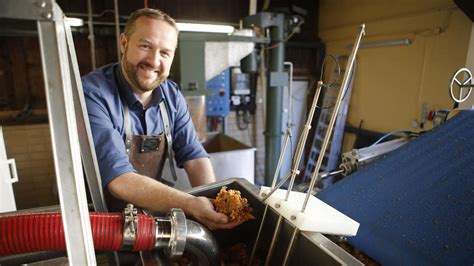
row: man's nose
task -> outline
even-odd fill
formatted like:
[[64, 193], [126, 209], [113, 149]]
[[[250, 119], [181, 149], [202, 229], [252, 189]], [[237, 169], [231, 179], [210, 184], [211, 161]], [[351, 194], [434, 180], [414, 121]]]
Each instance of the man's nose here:
[[154, 68], [159, 68], [161, 65], [161, 60], [162, 60], [160, 52], [157, 50], [155, 50], [152, 54], [151, 52], [149, 59], [150, 59], [150, 63], [152, 64]]

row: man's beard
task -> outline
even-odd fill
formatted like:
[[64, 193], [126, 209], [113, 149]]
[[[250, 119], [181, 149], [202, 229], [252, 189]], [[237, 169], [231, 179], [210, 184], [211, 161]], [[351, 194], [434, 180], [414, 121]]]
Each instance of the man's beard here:
[[165, 76], [160, 73], [158, 73], [157, 78], [153, 81], [149, 83], [145, 83], [141, 81], [138, 77], [138, 69], [141, 65], [146, 67], [149, 68], [154, 68], [150, 64], [144, 61], [139, 62], [136, 66], [128, 62], [127, 57], [127, 51], [125, 51], [125, 55], [122, 60], [123, 67], [129, 80], [136, 89], [143, 91], [148, 91], [153, 90], [159, 86], [165, 79], [166, 81], [166, 76]]

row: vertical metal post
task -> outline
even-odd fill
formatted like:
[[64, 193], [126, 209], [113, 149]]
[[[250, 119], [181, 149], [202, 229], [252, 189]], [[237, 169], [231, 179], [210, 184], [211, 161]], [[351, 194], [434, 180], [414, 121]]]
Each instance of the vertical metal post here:
[[88, 16], [88, 24], [89, 36], [88, 36], [90, 44], [91, 60], [91, 66], [94, 71], [96, 68], [95, 46], [94, 28], [93, 25], [92, 9], [92, 5], [91, 0], [87, 0]]
[[[283, 72], [284, 52], [285, 47], [284, 42], [284, 20], [282, 17], [281, 21], [282, 21], [281, 25], [273, 26], [269, 28], [271, 42], [269, 48], [269, 63], [267, 80], [269, 81], [267, 84], [267, 102], [265, 140], [265, 185], [271, 184], [272, 180], [272, 176], [277, 166], [278, 156], [280, 152], [282, 132], [283, 91], [283, 86], [275, 86], [272, 82], [272, 72], [278, 73]], [[274, 16], [285, 16], [282, 14], [274, 14]]]
[[95, 149], [92, 138], [92, 134], [88, 117], [80, 75], [77, 60], [72, 34], [70, 26], [66, 23], [65, 28], [69, 58], [70, 73], [74, 104], [77, 123], [78, 134], [84, 168], [91, 197], [94, 206], [94, 210], [100, 212], [107, 212], [105, 201], [103, 194], [99, 169], [96, 157]]
[[68, 257], [70, 265], [96, 265], [86, 194], [80, 155], [79, 140], [77, 131], [70, 75], [69, 61], [64, 24], [63, 13], [59, 7], [54, 2], [53, 15], [53, 21], [37, 21], [45, 84], [48, 113], [50, 124], [53, 155], [62, 215]]
[[119, 63], [121, 59], [120, 40], [120, 28], [118, 3], [118, 0], [114, 0], [114, 6], [115, 24], [116, 35], [117, 49], [117, 60]]

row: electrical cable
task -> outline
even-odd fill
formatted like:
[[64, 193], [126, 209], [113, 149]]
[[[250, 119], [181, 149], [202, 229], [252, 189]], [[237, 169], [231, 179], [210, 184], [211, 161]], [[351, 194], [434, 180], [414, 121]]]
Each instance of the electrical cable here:
[[404, 130], [397, 130], [390, 132], [386, 134], [379, 138], [379, 139], [369, 146], [374, 146], [378, 144], [388, 137], [392, 136], [392, 135], [401, 133], [406, 135], [408, 137], [412, 135], [416, 135], [416, 136], [420, 135], [418, 133]]
[[[324, 67], [326, 60], [327, 57], [331, 57], [334, 61], [336, 63], [338, 72], [337, 73], [336, 77], [332, 83], [326, 84], [322, 83], [324, 84], [322, 86], [327, 89], [328, 89], [334, 85], [335, 84], [336, 84], [340, 77], [341, 72], [341, 68], [339, 63], [336, 57], [332, 55], [326, 55], [322, 62], [320, 79], [322, 82], [324, 71]], [[329, 106], [323, 107], [319, 107], [321, 106], [316, 105], [316, 109], [317, 108], [321, 110], [333, 108], [336, 105], [334, 104]], [[345, 98], [346, 95], [348, 90], [347, 89], [344, 93], [344, 94], [341, 99], [341, 100]], [[352, 76], [350, 82], [352, 82], [353, 77]]]

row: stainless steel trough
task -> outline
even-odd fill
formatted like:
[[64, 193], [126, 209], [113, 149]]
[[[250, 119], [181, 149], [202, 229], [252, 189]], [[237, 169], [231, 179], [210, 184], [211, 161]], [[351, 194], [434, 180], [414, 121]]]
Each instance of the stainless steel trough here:
[[[221, 230], [213, 232], [221, 251], [225, 251], [230, 247], [238, 243], [243, 243], [248, 249], [249, 254], [253, 246], [265, 207], [264, 203], [260, 201], [257, 188], [245, 179], [236, 178], [221, 181], [208, 185], [195, 188], [188, 191], [190, 194], [211, 198], [215, 198], [221, 187], [225, 186], [231, 189], [239, 190], [242, 196], [248, 199], [250, 205], [254, 211], [255, 220], [248, 221], [237, 227], [231, 230]], [[289, 265], [363, 265], [363, 264], [322, 234], [300, 232], [289, 260]], [[254, 264], [263, 264], [270, 245], [273, 234], [279, 215], [270, 208], [267, 214], [266, 222], [263, 226], [261, 238], [256, 253]], [[282, 226], [271, 261], [268, 265], [282, 265], [290, 240], [294, 228], [289, 222], [285, 221]]]

